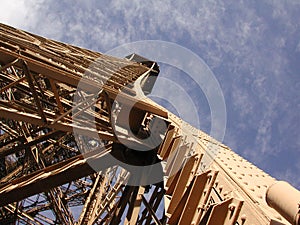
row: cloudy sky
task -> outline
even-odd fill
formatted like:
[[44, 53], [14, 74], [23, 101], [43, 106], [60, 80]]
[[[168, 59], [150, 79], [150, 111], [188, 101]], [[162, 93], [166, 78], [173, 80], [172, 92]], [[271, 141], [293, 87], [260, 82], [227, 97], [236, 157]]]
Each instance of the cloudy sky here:
[[[78, 1], [8, 0], [2, 1], [0, 11], [0, 22], [20, 28], [43, 36], [98, 51], [105, 52], [122, 44], [144, 40], [160, 40], [172, 42], [191, 50], [204, 60], [209, 67], [219, 83], [224, 95], [227, 114], [227, 123], [225, 136], [223, 142], [241, 155], [278, 179], [285, 179], [300, 189], [300, 91], [300, 2], [296, 0], [255, 0], [251, 1], [235, 0], [213, 0], [149, 1], [126, 0], [112, 1], [104, 0]], [[181, 72], [162, 64], [161, 76], [169, 79], [180, 80], [180, 84], [184, 87], [198, 107], [201, 127], [205, 132], [210, 132], [210, 114], [207, 100], [201, 90], [195, 91], [184, 77]], [[169, 95], [174, 92], [168, 91]]]

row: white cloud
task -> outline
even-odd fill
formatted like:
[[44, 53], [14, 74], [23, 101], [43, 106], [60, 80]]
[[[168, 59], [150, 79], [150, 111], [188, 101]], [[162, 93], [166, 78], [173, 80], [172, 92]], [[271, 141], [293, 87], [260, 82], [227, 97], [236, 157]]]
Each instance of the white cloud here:
[[296, 51], [299, 52], [300, 52], [300, 40], [296, 47]]
[[17, 2], [18, 1], [12, 1], [6, 0], [8, 1], [3, 1], [1, 2], [0, 15], [0, 19], [2, 23], [8, 23], [14, 26], [20, 26], [24, 25], [24, 22], [28, 12], [28, 8], [27, 10], [26, 7], [25, 0]]
[[19, 1], [13, 0], [2, 0], [1, 2], [0, 13], [0, 22], [3, 23], [19, 28], [24, 29], [28, 29], [33, 25], [34, 25], [39, 18], [38, 17], [37, 12], [41, 4], [42, 5], [43, 4], [43, 0], [17, 0]]

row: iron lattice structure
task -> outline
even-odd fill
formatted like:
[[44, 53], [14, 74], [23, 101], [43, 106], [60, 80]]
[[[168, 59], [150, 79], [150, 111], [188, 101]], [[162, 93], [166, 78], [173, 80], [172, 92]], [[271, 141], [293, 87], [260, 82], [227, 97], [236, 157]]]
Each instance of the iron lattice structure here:
[[[144, 97], [142, 93], [149, 93], [159, 72], [158, 64], [136, 55], [121, 59], [40, 37], [2, 24], [0, 28], [0, 200], [0, 224], [176, 224], [208, 224], [212, 225], [229, 224], [280, 224], [299, 223], [299, 212], [292, 217], [291, 212], [276, 206], [277, 201], [272, 198], [279, 184], [270, 190], [276, 180], [203, 132], [192, 127], [152, 101]], [[109, 160], [109, 155], [127, 164], [141, 167], [161, 162], [161, 174], [154, 174], [162, 178], [160, 182], [144, 185], [128, 185], [135, 181], [138, 183], [150, 174], [133, 176], [133, 172]], [[293, 198], [280, 200], [291, 206], [294, 211], [298, 209], [295, 202], [299, 200], [299, 192], [284, 184], [284, 188], [293, 194]], [[128, 147], [123, 141], [150, 149], [142, 153]], [[130, 133], [142, 140], [152, 135], [152, 143], [138, 142]], [[268, 203], [282, 214], [284, 218], [267, 204], [265, 197], [267, 190], [269, 194]], [[127, 117], [121, 113], [124, 108], [130, 111]]]

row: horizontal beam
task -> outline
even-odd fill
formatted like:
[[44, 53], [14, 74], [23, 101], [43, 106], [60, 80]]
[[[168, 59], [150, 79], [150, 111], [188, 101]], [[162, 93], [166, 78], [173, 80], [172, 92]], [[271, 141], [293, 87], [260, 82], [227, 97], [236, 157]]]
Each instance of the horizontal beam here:
[[99, 131], [86, 127], [73, 124], [63, 123], [65, 122], [59, 122], [52, 124], [50, 119], [48, 119], [49, 124], [48, 122], [47, 124], [42, 121], [40, 116], [31, 114], [29, 113], [20, 112], [17, 110], [13, 109], [9, 109], [2, 107], [0, 107], [0, 117], [2, 118], [15, 120], [30, 123], [35, 125], [40, 126], [51, 128], [56, 130], [60, 130], [66, 132], [72, 132], [76, 129], [77, 133], [91, 137], [95, 137], [96, 133], [102, 140], [118, 141], [117, 140], [113, 134], [107, 132], [101, 131]]
[[25, 176], [18, 178], [0, 188], [0, 207], [23, 199], [39, 193], [44, 192], [56, 187], [83, 177], [87, 176], [96, 172], [90, 165], [97, 165], [97, 172], [103, 170], [112, 166], [112, 160], [109, 160], [110, 154], [112, 147], [108, 146], [95, 151], [87, 153], [83, 155], [79, 155], [69, 159], [53, 165], [47, 167], [41, 170], [37, 171]]
[[16, 59], [21, 59], [26, 62], [30, 70], [43, 75], [58, 82], [66, 83], [74, 87], [77, 87], [80, 81], [80, 88], [87, 91], [94, 93], [99, 93], [99, 85], [108, 94], [110, 98], [115, 99], [118, 95], [118, 99], [121, 103], [131, 105], [135, 107], [154, 114], [162, 117], [166, 119], [168, 115], [166, 111], [161, 108], [149, 103], [143, 99], [138, 100], [137, 98], [121, 92], [120, 91], [109, 86], [95, 81], [96, 80], [89, 79], [77, 73], [72, 73], [70, 72], [44, 62], [34, 59], [33, 60], [34, 56], [30, 57], [2, 48], [0, 48], [0, 62], [7, 64]]
[[30, 147], [37, 144], [52, 138], [57, 137], [55, 138], [59, 137], [64, 134], [64, 132], [58, 131], [53, 131], [46, 134], [42, 135], [41, 135], [35, 138], [31, 141], [27, 143], [22, 143], [16, 146], [12, 145], [14, 146], [10, 148], [7, 148], [7, 145], [6, 145], [1, 148], [0, 149], [0, 157], [3, 157], [17, 152]]

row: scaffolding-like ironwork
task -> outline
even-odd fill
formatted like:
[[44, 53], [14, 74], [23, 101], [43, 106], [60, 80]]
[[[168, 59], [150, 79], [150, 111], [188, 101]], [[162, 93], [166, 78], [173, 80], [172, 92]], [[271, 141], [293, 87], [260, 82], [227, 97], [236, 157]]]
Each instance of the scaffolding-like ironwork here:
[[[159, 71], [157, 63], [134, 54], [126, 58], [121, 59], [51, 40], [1, 24], [0, 29], [0, 224], [178, 224], [220, 225], [225, 224], [243, 225], [264, 224], [299, 224], [299, 212], [296, 204], [300, 201], [299, 192], [288, 185], [283, 188], [285, 196], [290, 190], [295, 201], [286, 203], [291, 208], [285, 209], [274, 196], [282, 190], [281, 186], [273, 186], [276, 180], [203, 132], [193, 127], [144, 96], [151, 91]], [[139, 168], [160, 164], [159, 171], [142, 171], [137, 175], [123, 164]], [[265, 195], [269, 187], [274, 187], [268, 192], [269, 204], [282, 214], [268, 206]], [[138, 151], [130, 147], [132, 144], [148, 151]], [[156, 176], [157, 182], [151, 182], [150, 176]]]

